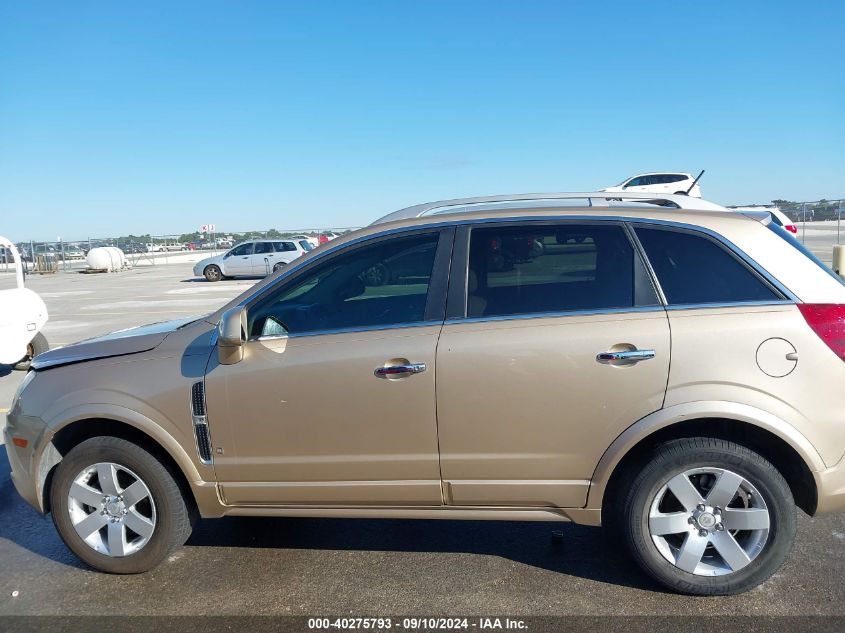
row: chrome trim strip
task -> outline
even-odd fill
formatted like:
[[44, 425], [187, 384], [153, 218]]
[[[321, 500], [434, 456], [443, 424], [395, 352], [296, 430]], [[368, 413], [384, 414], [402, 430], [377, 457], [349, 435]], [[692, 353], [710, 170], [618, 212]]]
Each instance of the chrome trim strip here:
[[764, 301], [721, 302], [710, 303], [678, 304], [666, 306], [666, 311], [673, 311], [695, 309], [722, 308], [753, 307], [758, 306], [772, 306], [793, 305], [797, 302], [790, 300], [786, 300], [772, 301], [766, 300]]
[[260, 342], [266, 340], [273, 340], [287, 338], [296, 338], [327, 335], [399, 329], [442, 325], [442, 320], [431, 320], [397, 324], [370, 326], [365, 326], [320, 330], [282, 335], [270, 337], [251, 337], [246, 342]]
[[609, 216], [544, 214], [546, 215], [519, 215], [472, 219], [454, 218], [442, 221], [391, 228], [386, 230], [367, 234], [336, 245], [321, 253], [304, 257], [285, 267], [274, 283], [263, 286], [236, 304], [243, 307], [265, 293], [272, 287], [284, 281], [290, 276], [297, 274], [305, 267], [347, 248], [364, 242], [402, 233], [435, 231], [445, 227], [494, 223], [555, 222], [621, 222], [633, 224], [647, 224], [672, 227], [705, 234], [719, 242], [736, 254], [744, 262], [764, 278], [777, 290], [794, 302], [801, 303], [800, 299], [787, 289], [738, 247], [721, 235], [705, 227], [687, 223], [620, 215]]
[[457, 318], [447, 319], [443, 325], [449, 325], [465, 323], [477, 323], [497, 321], [524, 320], [546, 318], [557, 318], [579, 316], [605, 315], [631, 313], [664, 312], [664, 306], [642, 306], [638, 307], [591, 309], [551, 312], [528, 313], [522, 314], [487, 316], [483, 317]]

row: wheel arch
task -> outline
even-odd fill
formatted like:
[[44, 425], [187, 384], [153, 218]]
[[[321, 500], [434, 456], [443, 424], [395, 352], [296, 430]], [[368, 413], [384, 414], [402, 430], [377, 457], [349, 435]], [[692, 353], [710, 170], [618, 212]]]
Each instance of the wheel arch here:
[[595, 470], [588, 495], [587, 508], [604, 508], [615, 501], [615, 495], [623, 489], [627, 477], [633, 476], [634, 467], [648, 457], [654, 447], [668, 440], [686, 437], [713, 437], [733, 441], [754, 450], [771, 462], [783, 475], [791, 489], [797, 505], [810, 516], [815, 513], [818, 501], [818, 488], [815, 474], [825, 468], [825, 464], [811, 443], [792, 426], [765, 412], [743, 405], [737, 405], [730, 407], [702, 407], [698, 414], [676, 411], [662, 410], [643, 419], [622, 433], [605, 452]]
[[163, 464], [176, 480], [187, 502], [192, 505], [194, 510], [200, 510], [200, 501], [197, 496], [195, 487], [203, 483], [200, 475], [186, 454], [174, 455], [172, 449], [163, 442], [138, 426], [124, 420], [98, 416], [77, 419], [64, 425], [53, 434], [41, 452], [41, 457], [37, 465], [36, 478], [37, 499], [41, 510], [45, 514], [51, 510], [49, 501], [52, 478], [58, 465], [69, 451], [82, 442], [93, 437], [104, 436], [118, 437], [136, 444], [151, 454]]

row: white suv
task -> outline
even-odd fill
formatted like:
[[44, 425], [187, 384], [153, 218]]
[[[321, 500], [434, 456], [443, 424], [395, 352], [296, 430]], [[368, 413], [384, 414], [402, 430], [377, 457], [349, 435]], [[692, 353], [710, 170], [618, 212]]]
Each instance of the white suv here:
[[683, 194], [699, 198], [703, 197], [698, 184], [692, 185], [696, 181], [690, 173], [670, 172], [640, 174], [627, 179], [615, 186], [603, 189], [603, 191], [613, 192], [646, 193], [675, 194]]
[[196, 263], [193, 270], [195, 276], [204, 277], [209, 281], [218, 281], [226, 277], [247, 276], [266, 276], [274, 272], [308, 252], [310, 245], [305, 240], [285, 239], [262, 239], [260, 240], [250, 240], [239, 244], [222, 255], [206, 258]]

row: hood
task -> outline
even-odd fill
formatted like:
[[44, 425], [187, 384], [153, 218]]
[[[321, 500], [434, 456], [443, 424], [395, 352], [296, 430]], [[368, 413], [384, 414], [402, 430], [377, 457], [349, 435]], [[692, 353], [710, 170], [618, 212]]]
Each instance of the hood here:
[[220, 261], [223, 259], [223, 254], [219, 254], [221, 255], [210, 256], [202, 259], [195, 263], [193, 267], [197, 267]]
[[183, 319], [156, 323], [122, 330], [55, 349], [40, 354], [32, 361], [31, 368], [37, 371], [68, 364], [105, 358], [139, 353], [151, 350], [161, 344], [168, 335], [183, 326], [197, 320], [197, 316]]

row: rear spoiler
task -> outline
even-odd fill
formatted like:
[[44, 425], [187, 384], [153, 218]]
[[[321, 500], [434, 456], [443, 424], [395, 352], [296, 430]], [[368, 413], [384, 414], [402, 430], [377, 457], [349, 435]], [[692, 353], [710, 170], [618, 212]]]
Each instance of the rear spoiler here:
[[760, 211], [742, 210], [744, 211], [736, 211], [736, 213], [740, 214], [760, 222], [764, 225], [769, 225], [772, 221], [772, 215], [767, 211], [762, 210]]

